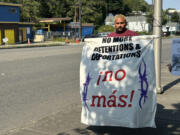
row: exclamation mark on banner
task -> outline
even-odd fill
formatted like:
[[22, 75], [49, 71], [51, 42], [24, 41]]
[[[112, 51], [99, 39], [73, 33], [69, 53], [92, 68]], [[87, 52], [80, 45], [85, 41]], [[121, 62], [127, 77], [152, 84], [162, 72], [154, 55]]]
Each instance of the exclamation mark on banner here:
[[130, 105], [129, 103], [128, 107], [132, 107], [132, 102], [134, 94], [134, 90], [132, 90], [131, 92], [130, 101]]
[[97, 84], [98, 86], [101, 78], [101, 75], [104, 73], [102, 72], [101, 71], [97, 81]]

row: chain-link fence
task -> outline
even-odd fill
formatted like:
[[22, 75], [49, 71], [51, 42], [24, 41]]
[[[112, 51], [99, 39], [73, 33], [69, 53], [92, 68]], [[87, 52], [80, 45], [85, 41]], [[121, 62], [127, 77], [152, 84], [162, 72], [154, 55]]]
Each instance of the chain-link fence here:
[[52, 40], [58, 38], [65, 38], [74, 39], [78, 38], [78, 33], [72, 31], [68, 32], [63, 32], [55, 31], [51, 32], [53, 31], [49, 32], [44, 32], [43, 36], [44, 34], [44, 39], [45, 41]]

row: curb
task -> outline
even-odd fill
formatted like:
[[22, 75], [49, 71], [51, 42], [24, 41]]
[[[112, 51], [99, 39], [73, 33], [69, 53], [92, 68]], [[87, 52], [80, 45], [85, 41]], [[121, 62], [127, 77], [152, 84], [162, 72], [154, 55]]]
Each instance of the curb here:
[[41, 47], [47, 47], [58, 46], [62, 46], [77, 45], [83, 45], [83, 43], [77, 43], [79, 44], [75, 43], [71, 43], [59, 42], [47, 42], [45, 43], [39, 43], [25, 44], [21, 44], [7, 45], [2, 45], [1, 44], [0, 49], [7, 49], [22, 48], [26, 48]]

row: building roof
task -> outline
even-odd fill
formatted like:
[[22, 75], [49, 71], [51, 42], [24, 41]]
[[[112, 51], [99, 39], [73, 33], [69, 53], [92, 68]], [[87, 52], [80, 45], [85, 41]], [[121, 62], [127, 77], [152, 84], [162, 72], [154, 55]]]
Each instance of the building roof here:
[[94, 26], [94, 24], [92, 23], [82, 23], [82, 26]]
[[0, 21], [0, 24], [18, 24], [20, 22], [10, 22]]
[[34, 25], [36, 23], [30, 22], [8, 22], [0, 21], [0, 24], [15, 24], [28, 25]]
[[7, 6], [12, 6], [21, 7], [22, 5], [23, 4], [18, 4], [10, 3], [0, 2], [0, 5]]
[[178, 26], [178, 23], [176, 22], [169, 22], [165, 25], [167, 26], [174, 27]]
[[[82, 26], [86, 26], [86, 27], [90, 26], [94, 26], [94, 24], [92, 23], [82, 23]], [[69, 26], [71, 26], [71, 24], [66, 25]]]
[[65, 17], [67, 18], [43, 18], [39, 20], [39, 22], [46, 23], [51, 23], [63, 21], [69, 21], [73, 19], [69, 17]]
[[[80, 23], [78, 22], [72, 22], [68, 24], [67, 23], [67, 27], [74, 28], [79, 28], [80, 27]], [[84, 27], [94, 27], [94, 24], [92, 23], [82, 23], [81, 26]], [[75, 23], [75, 25], [72, 24]]]
[[127, 22], [133, 22], [146, 21], [146, 17], [144, 16], [127, 16], [126, 18]]
[[36, 23], [32, 22], [20, 22], [17, 24], [26, 25], [34, 25]]
[[171, 9], [173, 10], [168, 10], [168, 14], [169, 13], [171, 14], [175, 12], [180, 13], [180, 10]]

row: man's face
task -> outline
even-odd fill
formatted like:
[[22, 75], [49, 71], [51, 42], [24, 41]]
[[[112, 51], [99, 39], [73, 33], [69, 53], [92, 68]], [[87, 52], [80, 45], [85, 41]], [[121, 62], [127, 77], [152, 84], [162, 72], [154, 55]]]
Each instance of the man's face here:
[[117, 18], [115, 21], [115, 26], [116, 32], [121, 32], [125, 30], [126, 26], [126, 22], [124, 18]]

